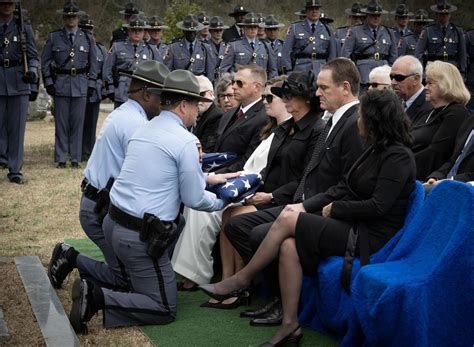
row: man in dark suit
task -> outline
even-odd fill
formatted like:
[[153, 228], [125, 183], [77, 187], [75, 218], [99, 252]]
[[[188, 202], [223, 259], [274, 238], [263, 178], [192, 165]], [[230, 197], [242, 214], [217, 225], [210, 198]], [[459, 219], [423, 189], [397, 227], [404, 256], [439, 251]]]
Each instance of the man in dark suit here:
[[244, 7], [240, 5], [236, 5], [232, 13], [229, 13], [229, 16], [234, 18], [235, 20], [235, 24], [231, 26], [231, 27], [224, 30], [222, 38], [226, 43], [239, 39], [243, 36], [243, 28], [242, 28], [237, 24], [242, 23], [243, 19], [243, 18], [248, 12], [248, 11], [244, 9]]
[[414, 122], [422, 115], [432, 110], [432, 105], [425, 98], [425, 91], [422, 83], [423, 75], [423, 67], [420, 61], [413, 56], [406, 55], [398, 58], [393, 64], [390, 75], [392, 87], [395, 93], [402, 99], [405, 110], [410, 119]]
[[474, 181], [474, 117], [471, 116], [466, 119], [459, 129], [457, 135], [453, 154], [448, 161], [443, 164], [440, 168], [430, 174], [428, 180], [425, 184], [425, 187], [437, 184], [440, 180], [447, 179], [452, 179], [464, 182]]
[[232, 82], [235, 98], [241, 105], [230, 110], [223, 115], [219, 124], [217, 132], [218, 138], [214, 152], [233, 152], [237, 154], [236, 158], [218, 171], [220, 173], [240, 171], [249, 157], [260, 143], [260, 130], [268, 121], [261, 98], [266, 80], [266, 72], [258, 65], [253, 64], [242, 66], [238, 69]]
[[[217, 139], [217, 128], [223, 113], [216, 105], [214, 102], [207, 102], [199, 101], [198, 106], [199, 112], [196, 124], [194, 127], [192, 132], [196, 135], [201, 143], [203, 153], [204, 152], [213, 152], [214, 150]], [[199, 83], [200, 89], [200, 94], [209, 99], [215, 100], [212, 82], [206, 77], [202, 75], [196, 77]]]
[[[312, 156], [305, 169], [301, 180], [285, 186], [284, 190], [277, 190], [273, 192], [273, 202], [281, 205], [282, 198], [291, 194], [295, 204], [277, 207], [237, 216], [230, 219], [224, 229], [227, 236], [233, 245], [246, 262], [250, 259], [267, 233], [272, 224], [284, 209], [305, 212], [303, 202], [309, 201], [316, 194], [324, 192], [332, 186], [337, 184], [347, 173], [357, 158], [362, 154], [364, 146], [357, 129], [358, 107], [358, 96], [360, 81], [360, 75], [354, 63], [347, 58], [338, 58], [322, 66], [317, 79], [317, 90], [316, 95], [320, 97], [321, 108], [325, 110], [323, 118], [328, 118], [327, 124], [314, 148]], [[272, 302], [261, 309], [243, 314], [255, 318], [251, 321], [251, 325], [273, 325], [281, 323], [281, 311], [278, 302]], [[273, 264], [267, 268], [265, 276], [271, 287], [274, 294], [278, 295], [278, 279], [277, 264]]]

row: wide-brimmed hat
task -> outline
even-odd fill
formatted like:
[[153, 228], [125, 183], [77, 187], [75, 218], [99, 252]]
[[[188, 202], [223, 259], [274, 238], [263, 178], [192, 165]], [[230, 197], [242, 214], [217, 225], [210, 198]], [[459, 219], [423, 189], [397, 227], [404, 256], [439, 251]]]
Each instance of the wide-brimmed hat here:
[[279, 22], [276, 16], [271, 14], [266, 17], [265, 18], [263, 23], [259, 25], [261, 28], [270, 29], [280, 28], [285, 26], [284, 24]]
[[413, 16], [413, 13], [409, 11], [407, 5], [405, 4], [400, 4], [396, 7], [395, 11], [391, 11], [390, 13], [398, 17], [409, 17]]
[[281, 87], [271, 87], [271, 92], [281, 98], [284, 95], [300, 96], [310, 100], [314, 95], [316, 90], [315, 83], [315, 77], [311, 70], [307, 72], [292, 72], [288, 77]]
[[[137, 68], [132, 74], [124, 72], [120, 72], [120, 75], [126, 76], [138, 80], [151, 84], [153, 88], [147, 88], [156, 93], [159, 88], [160, 91], [164, 84], [165, 79], [170, 72], [168, 68], [163, 63], [153, 60], [148, 60], [142, 62], [138, 64]], [[157, 90], [151, 90], [156, 88]]]
[[259, 26], [259, 19], [256, 13], [250, 12], [244, 16], [242, 23], [236, 23], [240, 26]]
[[194, 15], [188, 15], [183, 18], [183, 20], [177, 23], [176, 26], [180, 29], [184, 31], [199, 31], [205, 28], [203, 24], [199, 22], [197, 17]]
[[130, 16], [134, 14], [139, 14], [143, 15], [145, 13], [141, 11], [140, 12], [137, 6], [131, 2], [130, 2], [126, 4], [123, 10], [119, 11], [120, 14], [124, 15], [128, 15]]
[[373, 0], [369, 2], [365, 8], [363, 8], [361, 12], [368, 15], [379, 15], [386, 14], [389, 12], [385, 10], [384, 11], [381, 4], [377, 0]]
[[153, 16], [148, 19], [147, 23], [149, 27], [149, 29], [153, 30], [154, 29], [169, 29], [169, 27], [165, 25], [164, 24], [163, 20], [159, 17], [157, 16]]
[[316, 7], [322, 7], [322, 5], [319, 0], [307, 0], [305, 4], [305, 10], [308, 10], [309, 8]]
[[234, 11], [228, 14], [229, 16], [234, 17], [240, 15], [244, 15], [248, 13], [250, 13], [241, 5], [236, 5], [233, 10]]
[[85, 29], [90, 30], [94, 28], [94, 24], [92, 19], [91, 18], [88, 14], [85, 14], [81, 16], [80, 19], [78, 26]]
[[433, 12], [440, 13], [449, 13], [453, 12], [457, 10], [457, 7], [451, 4], [445, 0], [438, 0], [437, 4], [435, 5], [430, 6], [430, 8]]
[[322, 12], [321, 12], [319, 20], [324, 23], [328, 24], [334, 22], [334, 19], [330, 18], [326, 13]]
[[205, 12], [201, 12], [197, 14], [197, 18], [200, 23], [207, 27], [208, 25], [209, 27], [210, 21], [209, 17]]
[[415, 12], [414, 17], [410, 19], [410, 22], [421, 23], [429, 23], [434, 21], [434, 19], [429, 18], [428, 12], [427, 11], [423, 9], [419, 9], [419, 10]]
[[211, 18], [209, 24], [209, 29], [212, 30], [224, 30], [229, 28], [229, 26], [225, 25], [222, 19], [218, 16], [215, 16]]
[[140, 15], [136, 14], [134, 14], [129, 18], [128, 23], [122, 25], [123, 27], [133, 29], [148, 29], [150, 28], [148, 24], [147, 23], [146, 18]]
[[344, 9], [346, 10], [345, 11], [346, 15], [356, 17], [365, 17], [366, 15], [367, 14], [363, 13], [364, 6], [362, 3], [358, 2], [352, 4], [351, 8]]
[[56, 12], [65, 16], [81, 16], [87, 13], [84, 13], [86, 12], [80, 10], [79, 6], [73, 1], [69, 1], [67, 2], [66, 2], [62, 9], [57, 10]]
[[[200, 88], [199, 83], [196, 77], [191, 71], [178, 69], [169, 73], [167, 77], [165, 78], [164, 83], [162, 90], [163, 93], [169, 93], [176, 94], [188, 97], [200, 101], [209, 102], [213, 102], [213, 100], [200, 95]], [[150, 88], [151, 91], [154, 88]]]

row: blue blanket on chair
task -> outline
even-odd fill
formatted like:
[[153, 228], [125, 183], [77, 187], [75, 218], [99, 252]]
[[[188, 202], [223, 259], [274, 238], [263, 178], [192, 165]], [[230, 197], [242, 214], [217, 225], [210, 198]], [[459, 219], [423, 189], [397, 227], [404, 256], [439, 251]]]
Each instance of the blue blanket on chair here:
[[[359, 345], [361, 341], [360, 330], [350, 296], [341, 288], [341, 277], [343, 262], [343, 257], [329, 257], [319, 264], [317, 275], [313, 278], [305, 277], [303, 281], [299, 319], [301, 325], [324, 333], [342, 340], [341, 345]], [[384, 262], [396, 246], [403, 235], [407, 225], [409, 225], [423, 204], [424, 196], [423, 188], [420, 182], [416, 182], [415, 190], [411, 194], [404, 227], [381, 249], [370, 257], [370, 263], [374, 264]], [[360, 269], [360, 262], [358, 258], [353, 260], [352, 279], [351, 283], [353, 283]]]
[[445, 181], [434, 188], [419, 212], [407, 227], [404, 234], [384, 263], [363, 267], [353, 282], [351, 297], [365, 338], [364, 345], [371, 346], [474, 346], [474, 188], [470, 185], [453, 181]]

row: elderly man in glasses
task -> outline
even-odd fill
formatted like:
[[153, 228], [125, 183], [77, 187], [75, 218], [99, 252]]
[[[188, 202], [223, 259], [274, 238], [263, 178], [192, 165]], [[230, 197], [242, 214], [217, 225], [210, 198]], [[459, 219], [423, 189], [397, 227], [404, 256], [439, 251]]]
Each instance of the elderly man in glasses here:
[[422, 115], [431, 110], [432, 108], [431, 104], [425, 100], [425, 91], [422, 83], [423, 73], [423, 67], [420, 61], [416, 57], [407, 55], [398, 58], [394, 63], [391, 69], [390, 77], [393, 90], [402, 100], [406, 113], [413, 122]]

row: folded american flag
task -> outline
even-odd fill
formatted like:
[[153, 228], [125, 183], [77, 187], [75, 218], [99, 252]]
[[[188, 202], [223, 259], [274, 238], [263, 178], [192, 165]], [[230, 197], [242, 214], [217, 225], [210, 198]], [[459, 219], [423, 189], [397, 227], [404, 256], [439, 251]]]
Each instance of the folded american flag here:
[[213, 171], [223, 166], [230, 161], [236, 158], [238, 154], [231, 152], [218, 152], [214, 153], [202, 153], [202, 168], [204, 172]]
[[236, 203], [241, 201], [245, 198], [255, 193], [261, 185], [263, 183], [261, 175], [258, 173], [245, 173], [238, 177], [234, 178], [227, 179], [228, 182], [208, 187], [207, 189], [217, 195], [217, 197], [227, 202], [231, 202]]

